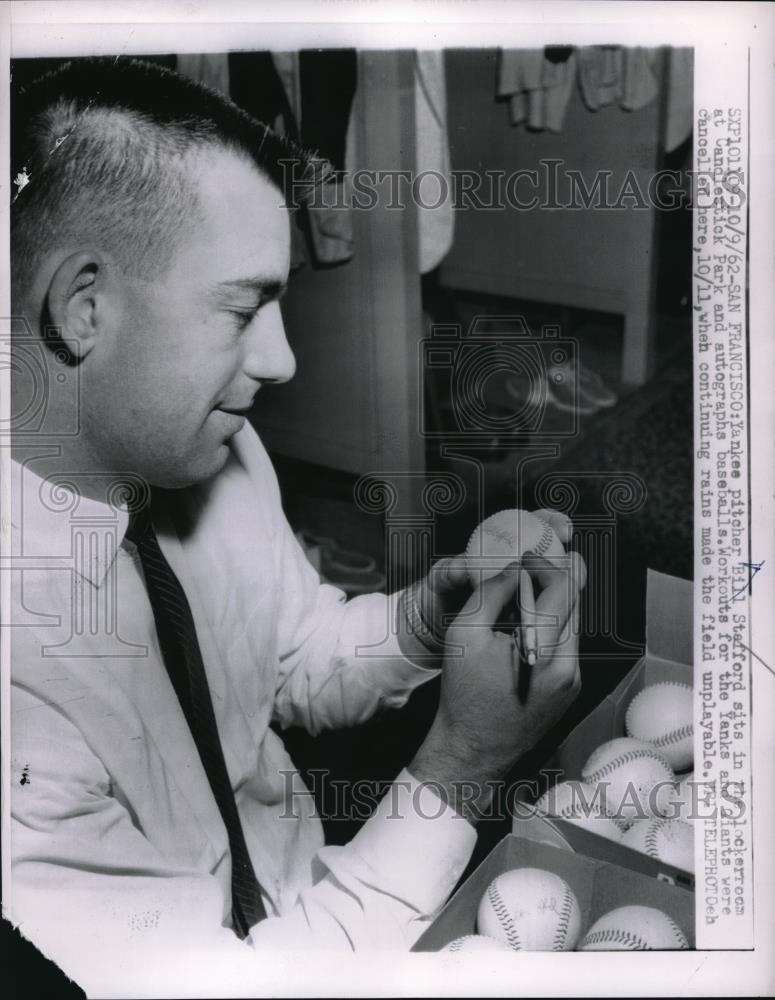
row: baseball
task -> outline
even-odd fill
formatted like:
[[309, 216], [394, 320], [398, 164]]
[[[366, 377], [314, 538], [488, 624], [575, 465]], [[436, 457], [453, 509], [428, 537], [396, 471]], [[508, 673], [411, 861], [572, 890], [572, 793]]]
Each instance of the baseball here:
[[472, 952], [495, 951], [509, 952], [512, 950], [508, 945], [501, 941], [484, 935], [473, 934], [463, 936], [454, 940], [445, 946], [441, 951], [454, 953], [459, 952]]
[[577, 942], [581, 925], [580, 908], [574, 892], [562, 878], [545, 870], [526, 867], [506, 872], [491, 882], [480, 903], [477, 918], [478, 933], [496, 938], [516, 950], [535, 951], [559, 951], [572, 950]]
[[652, 907], [633, 905], [617, 908], [605, 914], [595, 922], [585, 935], [579, 947], [578, 951], [659, 950], [671, 950], [688, 949], [689, 945], [685, 935], [675, 922], [665, 913]]
[[574, 781], [562, 781], [552, 787], [539, 798], [535, 804], [535, 809], [539, 814], [563, 819], [598, 835], [614, 841], [621, 840], [622, 828], [614, 819], [606, 815], [595, 795], [597, 789], [582, 782]]
[[690, 823], [696, 816], [699, 805], [703, 800], [703, 793], [702, 784], [694, 781], [694, 772], [688, 772], [672, 785], [670, 785], [658, 799], [659, 805], [658, 811], [663, 815], [672, 819], [680, 819]]
[[662, 754], [674, 770], [681, 772], [693, 764], [693, 695], [690, 685], [676, 682], [661, 682], [644, 687], [629, 704], [625, 719], [626, 734], [630, 737], [651, 744]]
[[501, 572], [509, 564], [520, 559], [526, 551], [531, 550], [549, 560], [565, 556], [565, 549], [551, 525], [536, 514], [515, 509], [507, 509], [499, 512], [484, 520], [473, 532], [466, 547], [465, 556], [466, 565], [472, 585], [476, 586]]
[[663, 783], [674, 781], [674, 775], [668, 763], [655, 748], [648, 744], [627, 737], [614, 739], [603, 744], [593, 752], [582, 769], [582, 778], [585, 783], [593, 785], [602, 784], [601, 802], [605, 812], [629, 825], [632, 820], [658, 814], [659, 803], [658, 796], [659, 788]]
[[621, 838], [622, 845], [689, 872], [694, 872], [694, 838], [692, 826], [680, 819], [651, 818], [644, 820], [636, 820], [630, 828]]

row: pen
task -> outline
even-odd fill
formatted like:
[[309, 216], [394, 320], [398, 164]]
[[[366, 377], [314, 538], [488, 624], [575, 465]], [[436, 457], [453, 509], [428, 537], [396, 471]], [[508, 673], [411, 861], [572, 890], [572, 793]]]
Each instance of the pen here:
[[537, 661], [537, 639], [535, 625], [535, 601], [532, 583], [529, 573], [521, 568], [520, 573], [520, 588], [521, 632], [524, 655], [530, 667], [534, 666]]

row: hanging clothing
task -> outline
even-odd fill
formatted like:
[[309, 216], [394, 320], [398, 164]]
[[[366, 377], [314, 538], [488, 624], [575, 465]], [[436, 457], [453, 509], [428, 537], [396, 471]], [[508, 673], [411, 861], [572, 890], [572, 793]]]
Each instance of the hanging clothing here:
[[659, 90], [658, 70], [659, 66], [659, 50], [640, 47], [595, 46], [578, 49], [579, 85], [583, 100], [589, 109], [594, 111], [614, 103], [628, 111], [640, 110], [656, 98]]
[[666, 87], [665, 151], [672, 151], [690, 136], [693, 128], [693, 51], [689, 48], [668, 48], [668, 79], [662, 80], [660, 50], [646, 47], [588, 46], [566, 52], [568, 48], [552, 47], [542, 50], [501, 50], [496, 91], [497, 98], [509, 98], [511, 124], [525, 123], [530, 130], [561, 131], [571, 90], [577, 79], [582, 99], [587, 108], [593, 111], [615, 104], [627, 111], [637, 111], [647, 106], [658, 96], [661, 84]]
[[[274, 131], [287, 136], [294, 141], [299, 142], [296, 116], [290, 103], [273, 54], [265, 51], [250, 52], [231, 52], [228, 57], [231, 97], [234, 102], [258, 120], [272, 127]], [[305, 238], [298, 224], [291, 224], [291, 247], [290, 262], [291, 270], [296, 270], [307, 262]]]
[[637, 47], [623, 49], [623, 78], [620, 105], [626, 111], [636, 111], [646, 106], [657, 97], [659, 90], [659, 74], [660, 50]]
[[579, 83], [582, 98], [589, 109], [594, 111], [619, 101], [623, 95], [623, 55], [621, 47], [607, 46], [591, 46], [578, 49]]
[[567, 108], [576, 77], [576, 56], [573, 52], [566, 61], [561, 63], [554, 63], [548, 60], [544, 61], [542, 81], [542, 114], [545, 126], [548, 130], [559, 133], [563, 127]]
[[230, 97], [229, 58], [227, 54], [177, 54], [177, 71], [181, 74], [219, 92], [226, 97]]
[[693, 50], [689, 48], [670, 48], [668, 55], [668, 82], [665, 136], [664, 142], [666, 152], [672, 152], [692, 135], [694, 121], [693, 86]]
[[[518, 124], [529, 118], [530, 96], [537, 94], [540, 89], [544, 56], [542, 50], [501, 50], [498, 72], [497, 95], [501, 97], [508, 97], [510, 101], [511, 123]], [[534, 99], [533, 118], [535, 118], [536, 111]], [[541, 124], [534, 124], [530, 127], [541, 127]]]
[[310, 237], [316, 262], [323, 265], [333, 265], [347, 261], [352, 257], [354, 249], [352, 216], [347, 193], [345, 176], [348, 132], [357, 82], [357, 55], [355, 50], [305, 50], [300, 53], [299, 64], [301, 101], [300, 124], [303, 143], [317, 152], [332, 164], [335, 172], [334, 178], [320, 193], [322, 198], [309, 206]]
[[232, 100], [256, 119], [272, 126], [282, 119], [282, 132], [295, 141], [299, 140], [296, 118], [275, 65], [272, 53], [257, 51], [253, 52], [231, 52], [228, 57]]
[[300, 93], [301, 99], [299, 122], [303, 144], [315, 150], [332, 164], [337, 173], [345, 169], [346, 136], [357, 83], [357, 55], [354, 49], [336, 50], [302, 50], [299, 54]]
[[557, 132], [562, 130], [568, 103], [576, 75], [576, 60], [574, 52], [562, 63], [548, 59], [543, 49], [533, 50], [502, 50], [498, 72], [497, 97], [509, 97], [511, 125], [524, 123], [532, 130], [548, 129]]
[[416, 144], [416, 177], [427, 174], [419, 184], [418, 226], [419, 268], [421, 274], [427, 273], [439, 265], [451, 248], [454, 236], [454, 211], [449, 142], [447, 127], [447, 100], [443, 50], [427, 50], [415, 52], [415, 122]]
[[287, 108], [286, 117], [292, 118], [295, 131], [301, 144], [330, 162], [335, 170], [333, 176], [307, 206], [307, 234], [313, 258], [318, 265], [333, 265], [350, 260], [355, 249], [346, 173], [348, 150], [351, 139], [351, 112], [357, 84], [357, 52], [349, 50], [305, 50], [298, 52], [272, 54], [275, 73], [284, 91]]
[[298, 50], [287, 52], [271, 52], [271, 59], [280, 82], [282, 86], [287, 105], [284, 114], [288, 121], [284, 121], [283, 114], [279, 115], [278, 130], [286, 133], [291, 129], [298, 133], [298, 125], [301, 119], [301, 87]]

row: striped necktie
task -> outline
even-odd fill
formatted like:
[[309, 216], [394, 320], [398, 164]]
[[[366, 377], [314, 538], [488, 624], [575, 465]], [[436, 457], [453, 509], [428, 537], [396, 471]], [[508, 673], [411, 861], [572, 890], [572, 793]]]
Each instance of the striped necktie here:
[[195, 742], [199, 755], [228, 834], [232, 866], [232, 908], [233, 930], [243, 940], [253, 925], [266, 917], [259, 886], [248, 852], [218, 733], [213, 706], [191, 609], [182, 587], [161, 551], [151, 520], [148, 506], [131, 514], [127, 537], [136, 545], [143, 570], [164, 663]]

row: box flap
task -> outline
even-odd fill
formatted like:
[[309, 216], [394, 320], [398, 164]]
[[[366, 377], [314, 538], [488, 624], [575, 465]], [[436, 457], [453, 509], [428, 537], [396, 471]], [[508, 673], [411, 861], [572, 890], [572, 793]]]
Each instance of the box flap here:
[[569, 850], [574, 850], [572, 844], [559, 828], [557, 819], [537, 813], [534, 806], [527, 803], [518, 801], [515, 805], [515, 812], [512, 822], [512, 832], [522, 838]]
[[[569, 848], [588, 857], [620, 866], [692, 891], [695, 886], [694, 875], [690, 872], [632, 849], [565, 820], [556, 817], [554, 821], [558, 834], [562, 836]], [[522, 835], [522, 830], [514, 823], [513, 832], [518, 835]]]
[[692, 582], [648, 569], [647, 580], [647, 606], [646, 633], [647, 649], [650, 654], [659, 658], [689, 665], [693, 664], [693, 587]]

